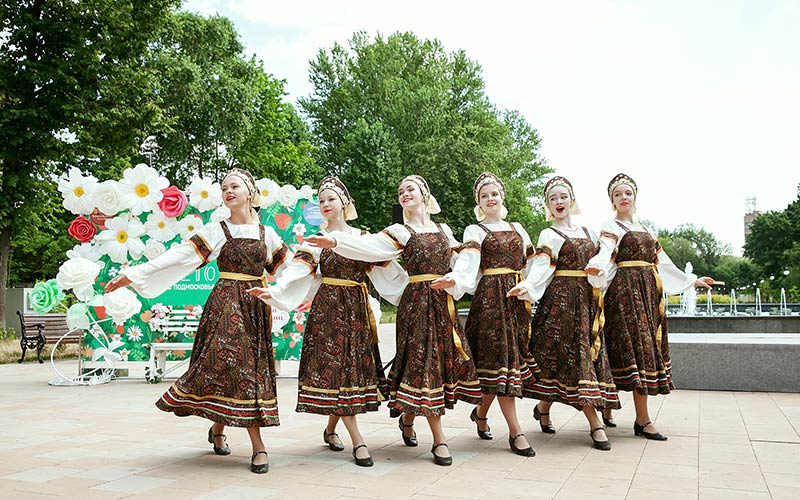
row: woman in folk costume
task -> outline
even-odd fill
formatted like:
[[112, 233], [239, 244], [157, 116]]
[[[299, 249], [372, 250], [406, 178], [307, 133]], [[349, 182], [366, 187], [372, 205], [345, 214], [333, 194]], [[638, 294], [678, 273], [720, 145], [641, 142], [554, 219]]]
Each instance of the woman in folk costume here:
[[463, 294], [463, 288], [454, 277], [445, 277], [456, 258], [455, 250], [460, 246], [446, 225], [432, 223], [429, 215], [439, 213], [439, 207], [422, 176], [411, 175], [402, 180], [398, 188], [398, 199], [403, 209], [405, 224], [394, 224], [377, 234], [357, 236], [341, 232], [307, 238], [310, 244], [333, 249], [336, 253], [351, 259], [370, 261], [384, 261], [402, 257], [403, 265], [409, 276], [409, 282], [399, 302], [396, 326], [397, 351], [390, 374], [390, 415], [398, 417], [404, 443], [408, 446], [418, 446], [412, 420], [418, 415], [426, 417], [433, 435], [432, 455], [437, 465], [452, 465], [452, 458], [447, 447], [441, 420], [446, 408], [452, 408], [458, 399], [477, 404], [481, 401], [480, 387], [467, 343], [456, 316], [454, 300]]
[[[367, 276], [381, 295], [396, 305], [408, 281], [407, 275], [395, 260], [377, 264], [345, 258], [328, 249], [321, 249], [303, 243], [277, 284], [268, 288], [254, 288], [248, 291], [274, 307], [285, 310], [293, 310], [309, 295], [313, 297], [304, 335], [298, 378], [298, 403], [296, 411], [328, 415], [328, 424], [323, 433], [324, 442], [335, 452], [344, 448], [335, 431], [340, 418], [351, 436], [355, 463], [360, 466], [373, 466], [373, 461], [356, 423], [356, 415], [370, 411], [377, 411], [381, 400], [379, 385], [386, 384], [378, 348], [377, 325], [372, 309], [380, 307], [378, 301], [371, 305], [365, 281]], [[324, 219], [322, 235], [335, 231], [356, 235], [362, 234], [361, 230], [348, 226], [346, 222], [357, 218], [354, 202], [344, 184], [336, 177], [325, 177], [318, 187], [320, 209]]]
[[197, 415], [214, 422], [208, 432], [208, 439], [217, 455], [230, 455], [223, 431], [225, 426], [246, 427], [252, 444], [251, 470], [255, 473], [267, 473], [269, 465], [268, 456], [260, 434], [260, 427], [279, 425], [273, 352], [271, 338], [271, 308], [246, 292], [249, 288], [266, 282], [265, 273], [275, 274], [283, 267], [289, 251], [273, 229], [260, 224], [257, 211], [261, 201], [251, 174], [245, 170], [233, 169], [225, 177], [222, 184], [223, 201], [231, 211], [228, 220], [206, 225], [187, 242], [174, 246], [156, 259], [125, 269], [106, 286], [106, 293], [130, 284], [143, 297], [155, 297], [191, 272], [216, 258], [220, 276], [207, 300], [198, 328], [188, 371], [176, 381], [155, 404], [160, 409], [180, 416]]
[[476, 179], [473, 191], [476, 204], [475, 212], [478, 223], [467, 227], [464, 233], [464, 243], [459, 259], [468, 259], [469, 267], [465, 275], [472, 279], [465, 282], [465, 287], [474, 294], [466, 324], [465, 331], [474, 360], [484, 401], [472, 411], [470, 418], [476, 423], [478, 436], [482, 439], [493, 439], [485, 417], [493, 401], [497, 398], [509, 429], [509, 445], [514, 453], [524, 456], [534, 456], [535, 452], [524, 437], [516, 413], [516, 398], [522, 396], [523, 384], [531, 380], [530, 364], [534, 362], [528, 350], [531, 320], [530, 303], [508, 298], [507, 294], [528, 272], [533, 250], [529, 236], [521, 224], [505, 222], [507, 211], [504, 205], [505, 184], [494, 174], [484, 172]]
[[590, 260], [586, 269], [598, 284], [609, 283], [605, 296], [605, 336], [609, 360], [615, 383], [619, 390], [632, 391], [636, 414], [634, 429], [636, 435], [655, 440], [667, 440], [651, 422], [647, 406], [647, 395], [669, 394], [673, 388], [665, 314], [664, 294], [682, 293], [692, 287], [709, 287], [716, 282], [711, 278], [705, 277], [698, 279], [694, 274], [686, 274], [676, 267], [660, 246], [654, 234], [634, 219], [637, 196], [637, 185], [628, 175], [618, 173], [606, 188], [617, 217], [603, 224], [600, 239], [600, 252]]
[[588, 421], [594, 449], [611, 450], [610, 444], [597, 414], [598, 409], [620, 407], [603, 340], [601, 291], [592, 287], [584, 268], [598, 250], [597, 236], [585, 228], [573, 225], [571, 216], [580, 213], [574, 195], [572, 186], [567, 179], [557, 176], [547, 182], [544, 192], [546, 218], [554, 224], [540, 233], [532, 269], [526, 279], [509, 292], [509, 296], [515, 296], [530, 301], [539, 300], [533, 320], [530, 347], [531, 354], [536, 361], [532, 368], [534, 380], [525, 386], [523, 395], [540, 400], [534, 410], [534, 418], [539, 420], [542, 432], [555, 434], [555, 428], [549, 420], [549, 411], [554, 401], [569, 405], [584, 413]]

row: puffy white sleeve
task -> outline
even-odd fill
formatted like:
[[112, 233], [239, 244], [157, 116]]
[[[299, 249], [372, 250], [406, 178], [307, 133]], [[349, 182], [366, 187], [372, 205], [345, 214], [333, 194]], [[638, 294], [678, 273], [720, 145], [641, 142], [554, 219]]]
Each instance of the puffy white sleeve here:
[[386, 300], [394, 305], [398, 304], [409, 281], [408, 275], [396, 260], [392, 260], [381, 264], [377, 264], [367, 273], [370, 280], [378, 293]]
[[526, 276], [529, 275], [534, 263], [533, 259], [536, 253], [536, 250], [533, 245], [529, 235], [522, 225], [516, 222], [511, 223], [523, 239], [524, 252], [526, 265], [522, 275]]
[[603, 223], [599, 237], [599, 250], [597, 254], [589, 260], [587, 267], [594, 267], [601, 270], [600, 276], [589, 276], [589, 282], [596, 288], [605, 289], [611, 282], [616, 274], [617, 266], [614, 260], [617, 250], [619, 242], [624, 235], [623, 231], [612, 219]]
[[338, 231], [334, 231], [329, 234], [336, 240], [336, 246], [332, 249], [336, 253], [350, 259], [368, 262], [378, 262], [394, 260], [401, 254], [405, 245], [410, 238], [410, 233], [402, 224], [393, 224], [379, 233], [356, 235]]
[[457, 299], [461, 298], [466, 293], [474, 293], [481, 278], [482, 274], [480, 267], [481, 257], [481, 246], [486, 234], [485, 231], [476, 225], [470, 225], [465, 229], [464, 236], [464, 242], [461, 246], [455, 260], [452, 264], [452, 271], [444, 276], [454, 279], [455, 284], [452, 288], [445, 289]]
[[674, 295], [682, 293], [692, 287], [697, 279], [696, 275], [692, 273], [685, 273], [676, 266], [671, 259], [661, 247], [652, 231], [647, 230], [656, 241], [657, 249], [657, 269], [662, 282], [663, 291], [669, 295]]
[[530, 266], [530, 271], [520, 285], [525, 292], [521, 295], [517, 297], [521, 300], [527, 300], [531, 302], [538, 301], [543, 295], [547, 287], [552, 280], [556, 267], [559, 252], [564, 241], [562, 237], [553, 231], [546, 229], [539, 234], [536, 251], [532, 259]]
[[216, 258], [226, 239], [219, 223], [210, 223], [202, 227], [199, 232], [183, 243], [174, 245], [163, 254], [152, 260], [121, 270], [122, 274], [131, 280], [131, 285], [141, 297], [152, 298], [163, 293], [173, 285], [198, 268]]
[[295, 254], [293, 259], [287, 263], [277, 282], [269, 287], [271, 298], [265, 301], [270, 305], [284, 311], [290, 311], [295, 309], [305, 300], [312, 300], [321, 283], [321, 278], [317, 271], [320, 250], [303, 244]]

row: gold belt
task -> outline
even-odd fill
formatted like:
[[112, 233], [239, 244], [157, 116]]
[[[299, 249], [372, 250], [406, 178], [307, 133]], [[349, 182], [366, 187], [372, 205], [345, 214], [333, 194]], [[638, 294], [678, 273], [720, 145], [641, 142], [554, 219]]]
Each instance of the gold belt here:
[[370, 328], [373, 334], [373, 339], [375, 344], [379, 344], [378, 331], [374, 316], [370, 304], [368, 291], [366, 283], [343, 279], [328, 277], [322, 277], [322, 284], [326, 284], [335, 286], [356, 287], [360, 287], [364, 301], [366, 313]]
[[241, 273], [227, 272], [220, 272], [219, 277], [221, 279], [225, 279], [237, 281], [261, 281], [263, 287], [267, 287], [267, 280], [266, 275], [257, 276], [249, 275]]
[[618, 268], [635, 267], [651, 267], [653, 271], [660, 300], [659, 303], [659, 323], [656, 334], [656, 342], [659, 348], [661, 348], [662, 334], [662, 326], [665, 320], [665, 309], [666, 307], [663, 294], [663, 285], [657, 267], [657, 263], [653, 263], [639, 260], [631, 260], [629, 261], [622, 261], [617, 263]]
[[[598, 358], [601, 345], [600, 331], [603, 328], [605, 319], [604, 314], [604, 305], [603, 294], [601, 290], [597, 288], [593, 288], [593, 299], [596, 305], [596, 310], [592, 326], [592, 332], [590, 342], [592, 359], [594, 362]], [[567, 277], [584, 278], [589, 275], [583, 270], [556, 270], [553, 277]]]
[[[515, 270], [511, 268], [504, 267], [502, 268], [492, 268], [484, 269], [482, 272], [484, 276], [499, 275], [512, 274], [516, 275], [516, 284], [520, 283], [523, 279], [523, 274], [521, 270]], [[524, 307], [530, 316], [532, 313], [532, 303], [526, 300], [523, 300]], [[532, 328], [529, 321], [528, 332], [528, 341], [529, 343], [532, 333]]]
[[[456, 316], [455, 311], [455, 306], [452, 295], [446, 292], [448, 303], [448, 309], [451, 321], [453, 325], [452, 334], [455, 347], [464, 360], [469, 360], [470, 358], [465, 352], [460, 338], [455, 327]], [[409, 283], [428, 282], [443, 277], [442, 275], [432, 274], [421, 274], [417, 275], [413, 275], [409, 276]]]

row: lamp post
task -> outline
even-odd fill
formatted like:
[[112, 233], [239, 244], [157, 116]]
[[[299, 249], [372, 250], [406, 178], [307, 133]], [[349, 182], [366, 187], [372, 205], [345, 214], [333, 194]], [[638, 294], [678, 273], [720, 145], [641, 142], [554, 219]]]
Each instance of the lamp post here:
[[143, 141], [139, 148], [139, 154], [143, 155], [148, 157], [148, 165], [153, 168], [153, 160], [152, 162], [153, 155], [158, 148], [158, 145], [156, 141], [156, 137], [154, 135], [150, 135]]

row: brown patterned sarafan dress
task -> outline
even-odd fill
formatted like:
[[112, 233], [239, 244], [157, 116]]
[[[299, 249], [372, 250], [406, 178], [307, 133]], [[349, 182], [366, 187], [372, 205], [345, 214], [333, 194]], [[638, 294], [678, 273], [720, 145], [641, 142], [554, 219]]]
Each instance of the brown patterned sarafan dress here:
[[666, 320], [663, 310], [661, 288], [655, 265], [642, 266], [643, 263], [657, 263], [657, 255], [660, 250], [659, 244], [648, 232], [630, 231], [623, 225], [617, 222], [626, 232], [620, 240], [614, 258], [618, 268], [605, 296], [605, 334], [607, 342], [609, 360], [616, 385], [619, 390], [634, 391], [648, 395], [669, 394], [674, 388], [671, 372]]
[[[260, 279], [245, 280], [221, 277], [212, 289], [199, 324], [188, 370], [164, 394], [155, 404], [160, 409], [180, 416], [197, 415], [227, 426], [242, 427], [262, 427], [279, 425], [273, 351], [271, 341], [271, 307], [245, 292], [249, 288], [263, 285]], [[221, 225], [227, 240], [216, 259], [220, 273], [237, 273], [255, 278], [264, 274], [265, 268], [271, 275], [285, 258], [288, 251], [285, 245], [275, 251], [270, 262], [267, 266], [267, 247], [264, 241], [265, 227], [259, 227], [260, 239], [233, 238], [224, 221]], [[202, 237], [196, 236], [191, 241], [205, 259], [212, 253]]]
[[[535, 363], [528, 350], [531, 319], [529, 302], [507, 297], [507, 292], [519, 282], [526, 263], [526, 252], [522, 237], [515, 229], [494, 232], [482, 224], [477, 225], [487, 233], [480, 246], [481, 256], [480, 268], [483, 272], [472, 301], [465, 329], [483, 393], [521, 397], [523, 384], [531, 379], [530, 363]], [[476, 241], [464, 244], [464, 250], [478, 246]]]
[[455, 317], [455, 307], [451, 296], [443, 289], [431, 289], [430, 281], [449, 272], [452, 252], [448, 238], [443, 232], [417, 233], [407, 224], [405, 226], [411, 235], [402, 252], [403, 263], [410, 279], [398, 306], [396, 328], [396, 356], [389, 376], [391, 387], [389, 408], [391, 416], [396, 417], [403, 413], [432, 417], [440, 416], [454, 407], [456, 399], [479, 405], [482, 400], [480, 386], [470, 352], [459, 321]]
[[[595, 291], [583, 272], [590, 258], [597, 253], [597, 246], [590, 236], [588, 230], [583, 228], [586, 238], [569, 237], [554, 227], [545, 230], [552, 230], [565, 240], [558, 254], [554, 276], [537, 306], [533, 319], [530, 349], [536, 363], [532, 368], [535, 381], [525, 386], [524, 395], [536, 399], [567, 404], [579, 410], [588, 405], [600, 408], [619, 409], [620, 404], [610, 368], [602, 331], [599, 322], [599, 291]], [[551, 253], [547, 247], [538, 251]]]
[[[295, 255], [295, 259], [302, 260], [315, 272], [318, 265], [323, 281], [313, 300], [305, 330], [298, 375], [298, 402], [296, 411], [327, 415], [348, 416], [378, 410], [380, 402], [379, 385], [386, 384], [377, 343], [377, 332], [368, 300], [365, 278], [367, 274], [376, 264], [348, 259], [335, 253], [329, 249], [322, 249], [318, 264], [310, 253], [302, 250]], [[389, 387], [380, 387], [384, 391]]]

